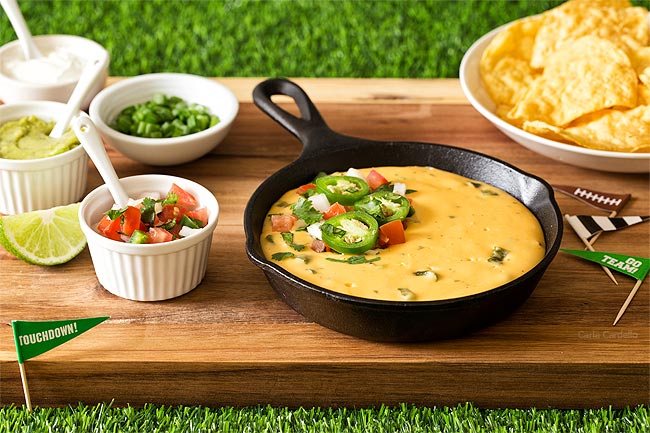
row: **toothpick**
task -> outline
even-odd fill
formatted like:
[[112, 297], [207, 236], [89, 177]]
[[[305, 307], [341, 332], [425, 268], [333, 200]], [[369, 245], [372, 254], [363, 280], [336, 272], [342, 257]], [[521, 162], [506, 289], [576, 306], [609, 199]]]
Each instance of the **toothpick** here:
[[636, 284], [634, 286], [628, 296], [626, 300], [619, 311], [613, 323], [613, 326], [615, 326], [626, 310], [642, 283], [642, 280], [637, 280]]
[[[619, 284], [612, 273], [609, 268], [608, 268], [603, 265], [601, 265], [601, 267], [609, 278], [617, 285]], [[576, 233], [576, 234], [585, 245], [588, 250], [593, 252], [595, 251], [594, 249], [587, 239], [583, 238], [583, 237]], [[568, 215], [566, 215], [565, 218], [568, 218]]]
[[29, 412], [32, 412], [32, 407], [30, 395], [29, 391], [24, 363], [19, 363], [19, 367], [24, 393], [27, 408]]

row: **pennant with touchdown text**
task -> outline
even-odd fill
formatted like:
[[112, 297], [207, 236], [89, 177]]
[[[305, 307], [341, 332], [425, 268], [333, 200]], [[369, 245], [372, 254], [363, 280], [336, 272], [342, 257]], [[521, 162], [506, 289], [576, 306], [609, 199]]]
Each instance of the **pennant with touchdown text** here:
[[584, 239], [588, 239], [600, 232], [605, 231], [614, 231], [626, 228], [630, 226], [650, 220], [650, 216], [636, 216], [614, 217], [600, 216], [578, 215], [566, 215], [566, 219], [577, 234]]
[[15, 320], [11, 322], [13, 331], [17, 354], [18, 361], [21, 365], [25, 361], [48, 351], [76, 337], [99, 324], [108, 319], [110, 317], [96, 317], [94, 318], [87, 318], [67, 320], [47, 321], [25, 321]]
[[650, 269], [650, 258], [645, 258], [604, 252], [579, 250], [560, 249], [561, 251], [578, 256], [585, 259], [608, 267], [614, 270], [625, 274], [639, 280], [643, 280]]
[[631, 194], [617, 194], [597, 191], [574, 186], [560, 185], [553, 185], [554, 189], [601, 210], [612, 212], [619, 212], [631, 198]]

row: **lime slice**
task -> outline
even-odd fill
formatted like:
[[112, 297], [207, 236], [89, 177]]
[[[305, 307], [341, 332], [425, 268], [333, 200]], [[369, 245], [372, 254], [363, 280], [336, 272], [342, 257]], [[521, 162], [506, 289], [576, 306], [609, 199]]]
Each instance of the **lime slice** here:
[[69, 205], [19, 214], [0, 217], [0, 243], [11, 253], [17, 257], [29, 263], [46, 266], [61, 264], [69, 261], [80, 253], [86, 247], [86, 239], [80, 227], [78, 216], [79, 202]]

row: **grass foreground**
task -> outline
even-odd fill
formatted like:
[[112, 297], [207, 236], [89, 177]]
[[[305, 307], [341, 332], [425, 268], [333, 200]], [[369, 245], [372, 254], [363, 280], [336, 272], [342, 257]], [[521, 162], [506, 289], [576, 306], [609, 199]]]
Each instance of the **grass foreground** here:
[[449, 408], [432, 408], [407, 405], [363, 409], [279, 408], [264, 406], [241, 408], [226, 407], [220, 408], [146, 405], [142, 408], [126, 407], [114, 407], [108, 403], [91, 406], [80, 404], [62, 408], [36, 408], [30, 414], [25, 407], [5, 406], [0, 408], [0, 432], [55, 432], [62, 433], [85, 432], [181, 432], [185, 433], [204, 432], [335, 432], [362, 433], [387, 432], [438, 432], [453, 433], [457, 432], [492, 433], [508, 432], [527, 433], [531, 432], [550, 433], [558, 432], [585, 433], [644, 433], [650, 431], [650, 414], [646, 406], [616, 410], [612, 409], [582, 410], [527, 409], [480, 410], [469, 403]]

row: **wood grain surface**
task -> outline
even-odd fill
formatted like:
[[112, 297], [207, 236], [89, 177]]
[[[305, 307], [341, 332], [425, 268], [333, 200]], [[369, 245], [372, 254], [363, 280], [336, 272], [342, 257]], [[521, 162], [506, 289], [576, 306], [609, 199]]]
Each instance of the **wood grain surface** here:
[[[114, 401], [113, 405], [165, 404], [327, 406], [363, 407], [404, 402], [426, 405], [452, 405], [470, 400], [480, 407], [584, 408], [646, 404], [650, 401], [650, 291], [647, 279], [616, 328], [611, 325], [635, 280], [618, 273], [619, 286], [615, 286], [597, 265], [560, 252], [527, 302], [505, 320], [463, 338], [422, 344], [380, 344], [345, 336], [308, 321], [279, 300], [260, 270], [249, 262], [244, 252], [243, 211], [249, 196], [265, 178], [297, 157], [302, 144], [251, 104], [251, 91], [261, 79], [218, 79], [235, 91], [241, 102], [239, 114], [227, 139], [205, 158], [177, 167], [152, 167], [139, 164], [108, 148], [119, 177], [148, 173], [164, 173], [189, 178], [211, 189], [222, 207], [204, 281], [191, 293], [170, 301], [145, 303], [125, 300], [112, 295], [99, 285], [87, 250], [67, 264], [50, 268], [28, 265], [0, 249], [0, 404], [24, 403], [10, 321], [64, 319], [107, 315], [112, 318], [83, 335], [25, 363], [34, 406], [47, 406]], [[295, 79], [313, 99], [328, 124], [338, 132], [371, 139], [432, 142], [468, 148], [503, 159], [554, 184], [576, 185], [602, 191], [633, 194], [622, 215], [649, 215], [650, 209], [649, 175], [604, 173], [565, 165], [533, 153], [506, 138], [466, 102], [457, 80]], [[650, 246], [649, 224], [642, 224], [617, 232], [603, 234], [595, 245], [597, 250], [648, 257]], [[564, 214], [603, 214], [562, 194], [556, 196]], [[582, 242], [565, 226], [562, 248], [582, 249]], [[89, 164], [88, 192], [102, 183], [96, 169]]]

